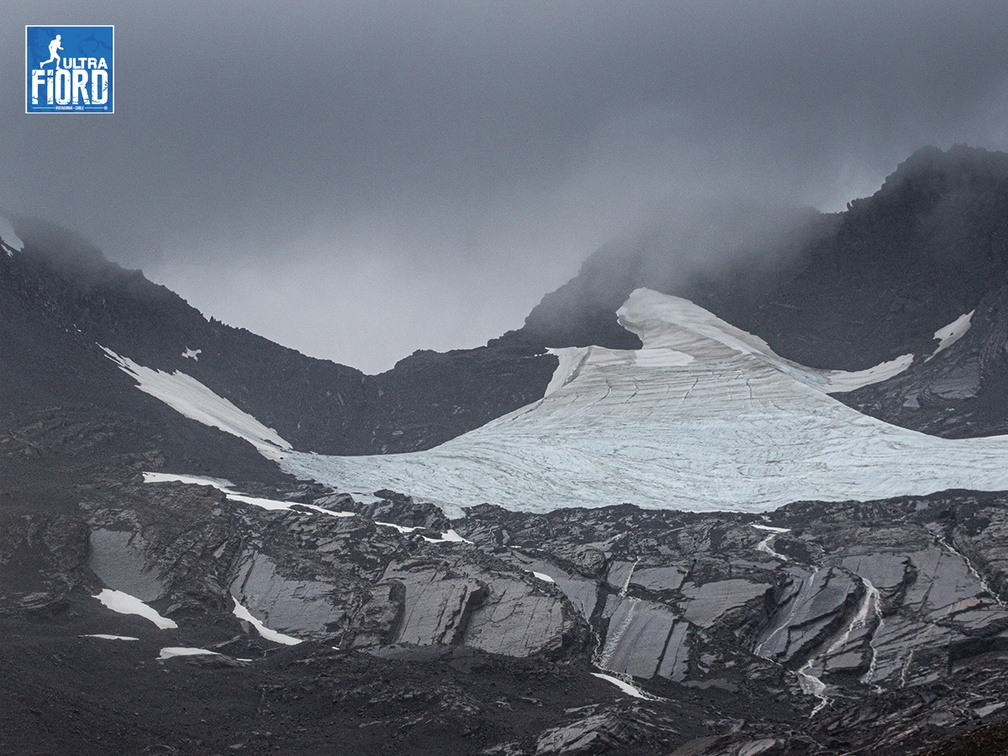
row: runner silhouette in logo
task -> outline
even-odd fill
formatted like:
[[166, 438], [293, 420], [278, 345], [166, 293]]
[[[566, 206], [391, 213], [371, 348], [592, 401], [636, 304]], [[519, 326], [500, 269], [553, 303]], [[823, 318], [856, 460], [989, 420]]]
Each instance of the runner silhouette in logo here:
[[48, 63], [55, 61], [55, 67], [58, 68], [60, 63], [61, 58], [57, 51], [64, 49], [61, 45], [61, 35], [57, 34], [55, 39], [49, 43], [48, 47], [50, 54], [50, 58], [40, 64], [40, 69]]

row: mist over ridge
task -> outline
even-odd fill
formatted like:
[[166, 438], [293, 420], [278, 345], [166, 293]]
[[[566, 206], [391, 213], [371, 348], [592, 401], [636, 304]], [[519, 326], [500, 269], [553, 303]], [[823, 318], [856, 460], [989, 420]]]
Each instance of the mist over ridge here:
[[[1006, 145], [1006, 56], [998, 31], [1008, 20], [1003, 3], [858, 2], [818, 7], [798, 2], [747, 3], [469, 2], [304, 4], [268, 13], [240, 1], [221, 8], [189, 3], [154, 9], [77, 0], [62, 6], [60, 23], [115, 23], [120, 59], [116, 114], [109, 118], [26, 118], [16, 96], [0, 112], [5, 142], [0, 207], [76, 229], [123, 267], [140, 268], [209, 315], [313, 354], [376, 372], [415, 350], [476, 346], [520, 323], [542, 295], [570, 280], [588, 254], [622, 232], [634, 233], [654, 208], [693, 203], [696, 198], [835, 211], [875, 191], [892, 168], [921, 145], [966, 143], [998, 150]], [[39, 21], [34, 5], [16, 0], [0, 57], [11, 71], [21, 66], [21, 24]]]

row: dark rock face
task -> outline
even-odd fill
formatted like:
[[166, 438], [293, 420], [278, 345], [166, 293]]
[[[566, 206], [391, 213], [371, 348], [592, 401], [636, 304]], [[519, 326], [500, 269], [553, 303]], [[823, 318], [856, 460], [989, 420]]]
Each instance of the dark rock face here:
[[844, 402], [866, 413], [903, 426], [946, 437], [968, 437], [1008, 433], [1008, 287], [1008, 283], [984, 296], [973, 313], [968, 331], [952, 345], [936, 354], [929, 352], [916, 360], [909, 370], [881, 384], [869, 386], [841, 397]]
[[[961, 661], [1005, 652], [1008, 635], [1008, 611], [1002, 598], [1008, 530], [1003, 498], [991, 495], [980, 497], [933, 497], [847, 505], [791, 505], [771, 515], [774, 529], [762, 529], [738, 516], [708, 516], [612, 509], [533, 516], [487, 509], [467, 519], [468, 536], [478, 543], [502, 541], [528, 558], [538, 554], [535, 569], [554, 575], [573, 604], [584, 608], [598, 637], [595, 660], [599, 667], [666, 685], [665, 681], [737, 690], [765, 680], [774, 668], [792, 671], [790, 684], [812, 691], [822, 682], [819, 700], [840, 701], [945, 680]], [[606, 555], [608, 567], [604, 579], [579, 574], [566, 559], [573, 543], [597, 545]], [[578, 582], [591, 584], [597, 591], [596, 601], [586, 606]]]

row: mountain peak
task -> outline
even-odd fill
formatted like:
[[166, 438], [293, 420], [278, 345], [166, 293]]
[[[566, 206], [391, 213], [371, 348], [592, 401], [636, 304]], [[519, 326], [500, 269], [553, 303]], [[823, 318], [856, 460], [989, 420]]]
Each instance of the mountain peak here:
[[107, 259], [99, 248], [80, 234], [48, 221], [33, 217], [15, 215], [10, 220], [14, 231], [24, 241], [25, 251], [40, 257], [62, 276], [69, 281], [86, 285], [105, 281], [125, 275], [143, 275], [138, 271], [128, 271]]
[[[1001, 192], [1008, 190], [1008, 154], [964, 145], [955, 145], [946, 151], [931, 145], [919, 149], [898, 166], [896, 170], [886, 178], [881, 188], [871, 199], [886, 204], [895, 202], [903, 206], [915, 205], [917, 210], [921, 210], [921, 205], [928, 206], [956, 190], [967, 190], [972, 193]], [[864, 206], [866, 199], [851, 204]]]

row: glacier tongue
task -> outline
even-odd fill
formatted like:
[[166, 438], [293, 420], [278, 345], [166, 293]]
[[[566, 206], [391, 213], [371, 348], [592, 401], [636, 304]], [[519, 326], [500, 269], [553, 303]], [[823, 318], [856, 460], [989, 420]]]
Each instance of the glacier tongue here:
[[827, 393], [885, 379], [909, 364], [909, 356], [857, 374], [812, 369], [780, 358], [763, 340], [734, 327], [686, 300], [638, 289], [618, 312], [622, 324], [642, 337], [642, 350], [613, 350], [597, 347], [556, 350], [561, 362], [544, 398], [430, 450], [406, 454], [354, 457], [330, 457], [292, 452], [278, 462], [286, 471], [346, 490], [394, 489], [437, 503], [472, 505], [488, 502], [517, 510], [544, 511], [573, 506], [601, 506], [628, 502], [645, 507], [696, 510], [767, 510], [795, 500], [865, 500], [959, 488], [982, 490], [1008, 489], [1008, 437], [950, 440], [923, 435], [870, 418], [832, 399]]

